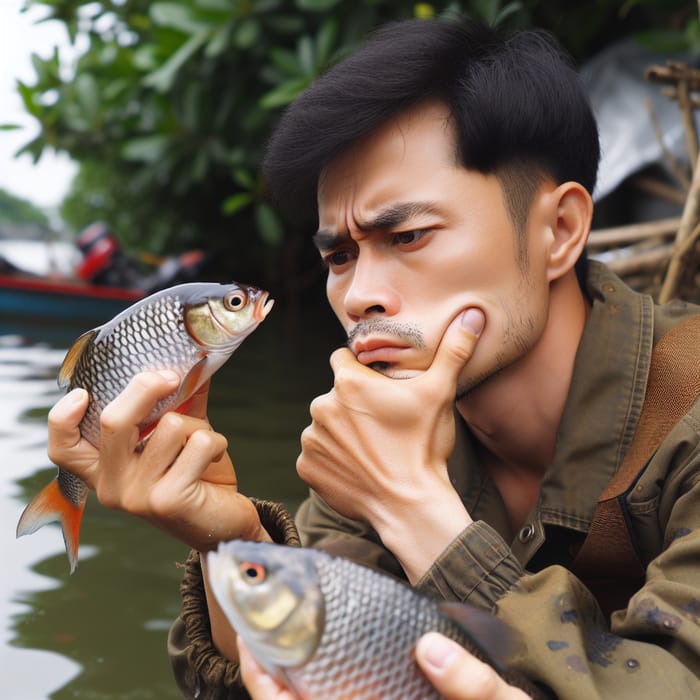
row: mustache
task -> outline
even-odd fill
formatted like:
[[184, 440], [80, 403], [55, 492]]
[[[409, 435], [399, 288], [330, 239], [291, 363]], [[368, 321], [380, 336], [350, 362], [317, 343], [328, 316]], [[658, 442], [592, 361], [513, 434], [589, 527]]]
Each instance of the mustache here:
[[378, 335], [394, 337], [406, 342], [418, 349], [424, 349], [426, 345], [423, 333], [416, 325], [407, 323], [400, 323], [384, 319], [370, 319], [359, 322], [348, 334], [347, 343], [349, 348], [357, 338], [368, 335]]

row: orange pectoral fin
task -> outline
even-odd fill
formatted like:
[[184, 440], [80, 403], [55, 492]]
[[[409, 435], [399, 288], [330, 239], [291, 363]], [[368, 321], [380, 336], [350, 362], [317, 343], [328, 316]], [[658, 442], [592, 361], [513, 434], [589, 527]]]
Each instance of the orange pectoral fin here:
[[16, 536], [20, 537], [34, 532], [50, 522], [60, 522], [70, 566], [70, 573], [73, 573], [77, 565], [80, 527], [87, 496], [87, 489], [77, 505], [72, 504], [60, 490], [57, 479], [54, 479], [36, 495], [32, 501], [27, 505], [18, 522]]
[[[182, 401], [171, 410], [182, 414], [186, 413], [192, 403], [194, 394], [203, 381], [207, 360], [206, 355], [196, 363], [183, 379], [177, 392], [178, 397], [182, 397]], [[139, 434], [139, 444], [142, 449], [146, 441], [157, 425], [157, 420], [141, 428]]]
[[205, 355], [196, 363], [183, 379], [179, 390], [179, 394], [183, 400], [176, 410], [184, 414], [183, 406], [188, 406], [191, 398], [204, 380], [204, 374], [207, 363], [207, 356]]

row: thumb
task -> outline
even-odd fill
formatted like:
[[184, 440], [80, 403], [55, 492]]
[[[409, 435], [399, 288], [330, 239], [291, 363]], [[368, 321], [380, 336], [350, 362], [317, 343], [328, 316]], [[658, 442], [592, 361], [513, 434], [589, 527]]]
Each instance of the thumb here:
[[459, 313], [447, 328], [441, 340], [428, 373], [432, 376], [442, 377], [441, 381], [456, 381], [457, 376], [471, 358], [485, 323], [484, 312], [474, 306]]
[[445, 700], [527, 700], [529, 696], [518, 688], [509, 685], [498, 675], [494, 669], [476, 658], [454, 641], [434, 632], [429, 632], [419, 639], [415, 649], [416, 661], [428, 679]]

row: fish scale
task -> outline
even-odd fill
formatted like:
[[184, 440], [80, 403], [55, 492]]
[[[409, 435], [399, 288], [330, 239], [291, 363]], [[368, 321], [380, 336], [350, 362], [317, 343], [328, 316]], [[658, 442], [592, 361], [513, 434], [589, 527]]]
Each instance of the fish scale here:
[[[81, 437], [96, 447], [100, 442], [100, 417], [104, 408], [124, 390], [134, 376], [140, 372], [167, 369], [175, 371], [181, 378], [179, 389], [156, 403], [147, 417], [139, 425], [140, 447], [161, 416], [172, 410], [185, 410], [188, 401], [202, 384], [213, 375], [266, 316], [272, 305], [267, 292], [249, 285], [202, 283], [188, 283], [163, 290], [141, 300], [103, 325], [81, 335], [70, 348], [59, 373], [59, 383], [69, 389], [84, 388], [88, 394], [88, 406], [79, 426]], [[30, 534], [49, 522], [60, 521], [72, 573], [77, 565], [79, 530], [88, 490], [86, 484], [78, 477], [59, 467], [57, 477], [38, 494], [24, 510], [17, 527], [17, 536]]]
[[[81, 424], [81, 434], [94, 445], [99, 444], [99, 421], [102, 410], [124, 389], [132, 377], [140, 371], [157, 370], [194, 365], [203, 354], [203, 350], [191, 342], [183, 321], [183, 306], [178, 296], [168, 294], [115, 324], [110, 333], [95, 339], [92, 353], [82, 355], [68, 386], [69, 390], [77, 387], [92, 388], [88, 408]], [[156, 417], [175, 407], [179, 398], [175, 393], [157, 403], [153, 410], [141, 427], [152, 424]]]
[[[466, 636], [456, 624], [440, 613], [436, 605], [406, 586], [386, 577], [379, 577], [371, 569], [358, 566], [347, 560], [319, 557], [315, 561], [325, 605], [325, 623], [318, 649], [311, 660], [299, 669], [289, 669], [287, 673], [294, 683], [306, 689], [310, 698], [330, 698], [348, 700], [362, 698], [402, 698], [406, 700], [437, 699], [441, 697], [427, 680], [413, 660], [413, 649], [416, 639], [425, 631], [432, 630], [440, 632], [462, 644], [466, 643]], [[375, 617], [361, 614], [365, 610], [382, 609], [388, 597], [394, 600], [389, 614]], [[351, 655], [346, 649], [354, 649]]]

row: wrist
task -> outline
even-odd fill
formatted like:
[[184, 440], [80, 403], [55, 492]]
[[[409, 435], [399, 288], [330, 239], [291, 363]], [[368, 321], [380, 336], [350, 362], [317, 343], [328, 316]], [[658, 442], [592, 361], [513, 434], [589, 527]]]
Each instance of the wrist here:
[[473, 521], [460, 499], [455, 492], [455, 498], [445, 499], [422, 499], [421, 503], [409, 509], [393, 510], [387, 513], [375, 527], [384, 545], [399, 561], [410, 583], [414, 584], [421, 579], [443, 552]]

